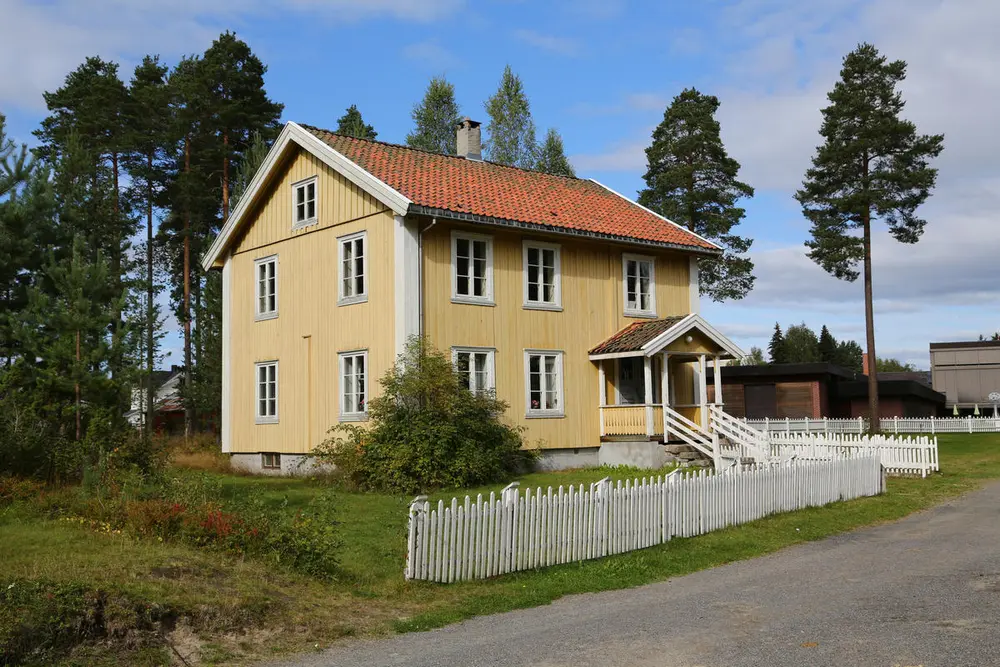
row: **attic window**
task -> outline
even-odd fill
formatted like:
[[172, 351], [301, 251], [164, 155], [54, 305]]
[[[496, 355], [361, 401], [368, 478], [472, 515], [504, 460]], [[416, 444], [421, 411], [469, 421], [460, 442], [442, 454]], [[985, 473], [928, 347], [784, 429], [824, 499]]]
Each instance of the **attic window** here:
[[314, 176], [292, 185], [293, 193], [293, 228], [298, 228], [310, 225], [317, 222], [316, 193], [317, 183], [317, 177]]

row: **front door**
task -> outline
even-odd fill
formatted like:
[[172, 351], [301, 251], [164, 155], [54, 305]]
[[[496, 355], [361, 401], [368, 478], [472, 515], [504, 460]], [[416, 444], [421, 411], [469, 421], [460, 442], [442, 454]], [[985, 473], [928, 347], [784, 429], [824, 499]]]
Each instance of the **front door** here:
[[644, 404], [644, 366], [642, 357], [627, 357], [618, 359], [618, 379], [617, 383], [618, 399], [618, 404]]

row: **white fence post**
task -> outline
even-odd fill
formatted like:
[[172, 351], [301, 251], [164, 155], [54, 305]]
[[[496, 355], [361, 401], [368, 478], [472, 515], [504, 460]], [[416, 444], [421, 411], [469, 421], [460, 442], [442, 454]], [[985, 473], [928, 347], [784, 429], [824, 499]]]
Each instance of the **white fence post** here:
[[858, 434], [860, 434], [864, 433], [863, 421], [863, 417], [859, 416], [858, 419]]
[[935, 434], [935, 417], [931, 415], [930, 419], [931, 435]]
[[409, 507], [408, 516], [408, 546], [406, 559], [405, 576], [407, 580], [415, 578], [418, 573], [419, 551], [419, 543], [426, 539], [426, 532], [425, 525], [427, 502], [427, 495], [421, 495], [414, 498]]
[[968, 425], [968, 433], [972, 433], [973, 432], [972, 427], [972, 417], [971, 415], [967, 417]]

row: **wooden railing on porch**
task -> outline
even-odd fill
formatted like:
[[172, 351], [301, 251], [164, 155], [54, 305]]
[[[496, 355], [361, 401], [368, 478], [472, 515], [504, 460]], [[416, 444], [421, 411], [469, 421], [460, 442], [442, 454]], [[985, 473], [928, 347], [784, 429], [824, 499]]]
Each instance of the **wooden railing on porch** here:
[[650, 435], [663, 435], [663, 410], [661, 405], [653, 405], [633, 404], [631, 405], [609, 405], [601, 406], [602, 428], [601, 436], [635, 436], [646, 437]]

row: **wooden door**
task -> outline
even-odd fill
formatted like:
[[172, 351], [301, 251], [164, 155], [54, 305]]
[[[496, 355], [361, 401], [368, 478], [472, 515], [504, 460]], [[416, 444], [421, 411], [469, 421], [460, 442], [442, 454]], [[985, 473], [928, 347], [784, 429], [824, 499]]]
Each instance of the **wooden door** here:
[[750, 419], [777, 418], [777, 393], [775, 384], [747, 384], [745, 388], [745, 403], [746, 417]]

